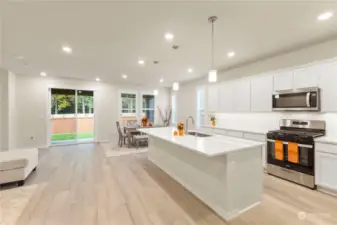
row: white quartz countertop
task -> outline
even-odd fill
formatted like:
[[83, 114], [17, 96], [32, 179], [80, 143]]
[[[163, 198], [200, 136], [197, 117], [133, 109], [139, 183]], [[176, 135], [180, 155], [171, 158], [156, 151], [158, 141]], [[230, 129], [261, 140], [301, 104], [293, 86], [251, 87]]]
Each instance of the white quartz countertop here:
[[327, 136], [323, 136], [325, 137], [320, 137], [315, 139], [315, 142], [320, 143], [325, 143], [330, 144], [337, 145], [337, 137]]
[[[205, 125], [201, 127], [207, 128], [211, 128], [220, 130], [224, 130], [235, 131], [245, 132], [259, 134], [267, 134], [269, 130], [254, 129], [238, 128], [232, 128], [220, 127], [216, 126], [214, 127], [210, 125]], [[278, 128], [273, 129], [276, 130], [280, 128]]]
[[[172, 127], [166, 127], [162, 128], [152, 128], [138, 129], [138, 131], [145, 133], [149, 135], [172, 143], [188, 149], [202, 154], [210, 157], [215, 156], [226, 154], [231, 152], [236, 151], [244, 150], [250, 148], [263, 146], [265, 143], [247, 140], [239, 138], [226, 136], [223, 135], [209, 134], [213, 136], [207, 137], [197, 137], [190, 135], [178, 136], [174, 136], [173, 133], [176, 128]], [[202, 133], [206, 133], [198, 131], [196, 132]]]

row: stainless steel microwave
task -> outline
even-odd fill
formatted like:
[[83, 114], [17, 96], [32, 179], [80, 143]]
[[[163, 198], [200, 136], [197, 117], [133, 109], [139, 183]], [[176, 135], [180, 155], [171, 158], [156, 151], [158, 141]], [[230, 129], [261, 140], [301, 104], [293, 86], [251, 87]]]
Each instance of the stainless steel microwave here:
[[273, 94], [272, 99], [272, 107], [273, 111], [320, 111], [320, 89], [318, 88], [302, 88], [304, 89], [300, 89], [289, 91], [280, 91]]

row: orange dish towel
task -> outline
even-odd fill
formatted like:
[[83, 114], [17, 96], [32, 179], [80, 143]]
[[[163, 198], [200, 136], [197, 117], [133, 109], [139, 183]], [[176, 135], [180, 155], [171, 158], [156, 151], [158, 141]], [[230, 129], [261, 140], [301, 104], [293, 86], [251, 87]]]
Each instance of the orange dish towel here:
[[275, 141], [274, 145], [275, 144], [274, 148], [275, 154], [275, 158], [278, 160], [284, 160], [284, 155], [283, 142], [278, 140], [275, 140]]
[[288, 161], [294, 163], [299, 163], [299, 152], [298, 145], [297, 143], [289, 142], [288, 145]]

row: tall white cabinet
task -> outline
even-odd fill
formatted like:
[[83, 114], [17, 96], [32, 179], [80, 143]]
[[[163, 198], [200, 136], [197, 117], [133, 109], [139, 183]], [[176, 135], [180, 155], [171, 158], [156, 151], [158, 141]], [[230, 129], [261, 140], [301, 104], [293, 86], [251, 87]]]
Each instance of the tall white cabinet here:
[[222, 112], [232, 112], [233, 110], [234, 92], [234, 86], [233, 88], [234, 81], [227, 81], [219, 84], [219, 107], [220, 107], [219, 111]]
[[293, 83], [293, 71], [283, 71], [285, 72], [280, 72], [275, 74], [274, 77], [274, 91], [280, 91], [291, 90], [294, 88]]
[[209, 84], [207, 90], [207, 110], [211, 112], [217, 112], [220, 108], [218, 103], [219, 101], [219, 84]]
[[317, 87], [318, 85], [319, 78], [318, 67], [316, 66], [308, 66], [310, 67], [306, 67], [299, 69], [294, 70], [294, 75], [293, 79], [294, 85], [294, 89], [306, 88], [313, 87]]
[[233, 110], [236, 112], [249, 112], [250, 110], [250, 96], [251, 92], [250, 85], [250, 77], [246, 78], [241, 78], [234, 81], [233, 86]]
[[332, 62], [334, 63], [325, 63], [320, 65], [317, 69], [317, 70], [319, 74], [319, 85], [321, 93], [321, 111], [324, 112], [336, 112], [337, 110], [337, 62]]
[[273, 82], [273, 78], [272, 74], [265, 74], [261, 75], [253, 76], [251, 78], [251, 91], [250, 95], [251, 99], [251, 111], [254, 112], [268, 112], [272, 111], [272, 104]]

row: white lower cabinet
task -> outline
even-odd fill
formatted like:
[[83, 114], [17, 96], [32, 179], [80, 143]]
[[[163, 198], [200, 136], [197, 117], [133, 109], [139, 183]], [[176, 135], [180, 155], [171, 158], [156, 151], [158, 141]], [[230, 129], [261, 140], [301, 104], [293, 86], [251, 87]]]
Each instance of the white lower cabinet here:
[[315, 181], [317, 186], [320, 187], [328, 189], [328, 191], [332, 191], [337, 192], [337, 178], [336, 174], [337, 168], [337, 152], [334, 154], [323, 152], [321, 152], [316, 150], [315, 163]]
[[265, 143], [265, 144], [262, 150], [262, 164], [263, 168], [266, 168], [267, 160], [266, 143], [266, 136], [265, 134], [261, 134], [251, 133], [245, 132], [243, 135], [244, 138], [247, 139], [255, 141], [259, 141]]

